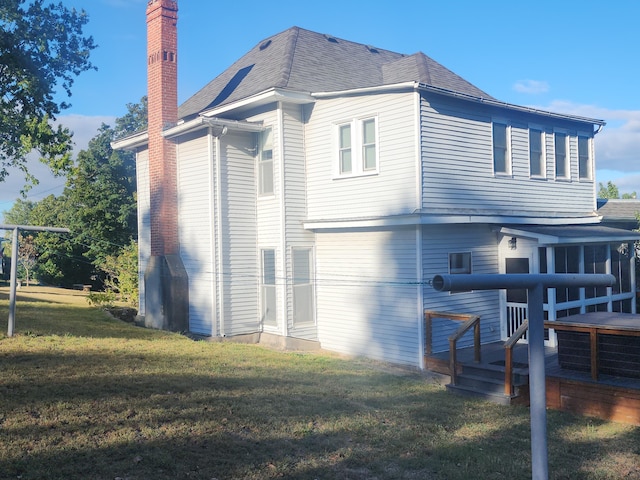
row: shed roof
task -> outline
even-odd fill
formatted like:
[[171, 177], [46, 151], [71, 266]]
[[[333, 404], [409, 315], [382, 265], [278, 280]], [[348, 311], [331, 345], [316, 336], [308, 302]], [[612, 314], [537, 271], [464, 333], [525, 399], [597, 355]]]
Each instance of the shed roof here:
[[306, 93], [339, 91], [396, 84], [411, 81], [456, 92], [474, 97], [492, 99], [489, 95], [449, 70], [421, 52], [409, 55], [394, 52], [295, 27], [290, 28], [262, 41], [179, 107], [179, 118], [185, 119], [209, 109], [241, 100], [272, 88], [276, 88]]
[[592, 244], [614, 242], [624, 242], [640, 240], [640, 233], [622, 229], [613, 228], [596, 224], [596, 225], [540, 226], [503, 226], [499, 231], [504, 234], [536, 239], [540, 245], [565, 245]]

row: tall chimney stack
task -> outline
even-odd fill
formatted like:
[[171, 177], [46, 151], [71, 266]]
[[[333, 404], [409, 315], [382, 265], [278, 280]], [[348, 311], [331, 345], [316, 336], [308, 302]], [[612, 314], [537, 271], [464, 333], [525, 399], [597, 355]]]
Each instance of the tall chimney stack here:
[[188, 331], [188, 279], [180, 255], [178, 228], [177, 162], [175, 143], [163, 137], [162, 132], [168, 125], [174, 125], [178, 119], [177, 92], [177, 2], [173, 0], [149, 0], [146, 11], [147, 21], [148, 150], [149, 160], [150, 210], [150, 258], [145, 274], [145, 325], [150, 327], [178, 331]]

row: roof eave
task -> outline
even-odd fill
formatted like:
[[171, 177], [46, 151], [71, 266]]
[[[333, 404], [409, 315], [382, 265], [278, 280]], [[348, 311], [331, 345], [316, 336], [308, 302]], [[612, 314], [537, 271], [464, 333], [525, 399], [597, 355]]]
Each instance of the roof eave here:
[[288, 103], [301, 104], [313, 103], [314, 99], [309, 93], [290, 90], [275, 87], [269, 89], [231, 103], [220, 106], [208, 110], [204, 110], [199, 114], [204, 117], [215, 117], [232, 111], [258, 107], [279, 101], [283, 101]]
[[111, 147], [115, 150], [125, 150], [134, 151], [148, 144], [148, 131], [142, 131], [122, 138], [111, 142]]
[[602, 127], [607, 124], [604, 120], [566, 114], [557, 113], [531, 107], [525, 107], [489, 98], [479, 97], [421, 83], [418, 88], [421, 90], [457, 98], [459, 98], [483, 104], [512, 110], [524, 113], [530, 113], [558, 119], [574, 121], [596, 125]]

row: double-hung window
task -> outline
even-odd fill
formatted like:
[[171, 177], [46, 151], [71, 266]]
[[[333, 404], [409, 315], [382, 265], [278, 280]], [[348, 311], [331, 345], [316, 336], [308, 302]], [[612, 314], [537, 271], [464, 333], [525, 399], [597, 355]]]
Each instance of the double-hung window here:
[[578, 147], [579, 169], [579, 180], [592, 180], [592, 171], [590, 157], [590, 142], [589, 137], [578, 135]]
[[337, 125], [338, 147], [338, 151], [337, 166], [335, 170], [335, 176], [355, 176], [373, 174], [378, 173], [379, 155], [377, 117], [358, 119]]
[[566, 133], [557, 132], [554, 134], [555, 154], [555, 168], [556, 178], [563, 179], [568, 179], [570, 171], [569, 170], [568, 141], [568, 137]]
[[[457, 252], [455, 253], [449, 253], [449, 274], [472, 274], [472, 256], [471, 252]], [[457, 290], [455, 291], [451, 291], [451, 293], [461, 293], [467, 290]]]
[[339, 126], [339, 171], [340, 175], [351, 174], [353, 169], [352, 160], [352, 125], [350, 124], [344, 124]]
[[258, 185], [259, 195], [272, 195], [274, 192], [274, 177], [273, 154], [273, 137], [271, 128], [268, 128], [259, 134], [258, 147]]
[[261, 318], [263, 325], [270, 326], [277, 326], [276, 288], [276, 274], [275, 253], [275, 249], [263, 249], [261, 252], [262, 273], [261, 278]]
[[292, 252], [293, 274], [293, 299], [294, 315], [293, 320], [295, 325], [314, 322], [314, 300], [313, 277], [313, 261], [311, 248], [293, 248]]
[[530, 174], [531, 177], [545, 177], [545, 172], [544, 154], [543, 145], [543, 131], [536, 129], [529, 129], [529, 152]]
[[508, 125], [504, 123], [494, 122], [492, 130], [493, 148], [493, 156], [494, 174], [503, 175], [508, 175], [510, 172], [509, 147], [508, 140], [508, 134], [509, 130]]

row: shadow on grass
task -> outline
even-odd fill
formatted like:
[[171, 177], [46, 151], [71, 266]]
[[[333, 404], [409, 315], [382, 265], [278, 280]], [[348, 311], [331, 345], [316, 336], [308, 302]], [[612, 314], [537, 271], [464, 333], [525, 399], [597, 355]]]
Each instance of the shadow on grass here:
[[[14, 352], [0, 356], [6, 374], [0, 386], [0, 470], [6, 478], [36, 479], [89, 478], [169, 479], [178, 478], [213, 479], [287, 478], [314, 479], [407, 479], [530, 478], [528, 410], [459, 399], [415, 376], [400, 377], [364, 369], [346, 370], [339, 361], [325, 361], [273, 353], [264, 358], [248, 358], [251, 348], [235, 350], [209, 345], [211, 359], [191, 354], [146, 352], [38, 353]], [[611, 460], [637, 459], [638, 431], [631, 428], [606, 443], [594, 431], [605, 423], [554, 413], [550, 420], [550, 479], [618, 478], [619, 470], [599, 475], [590, 464], [597, 462], [611, 466]], [[592, 437], [571, 438], [571, 431], [594, 428]], [[625, 478], [640, 478], [631, 469]], [[319, 372], [318, 363], [328, 370]]]

